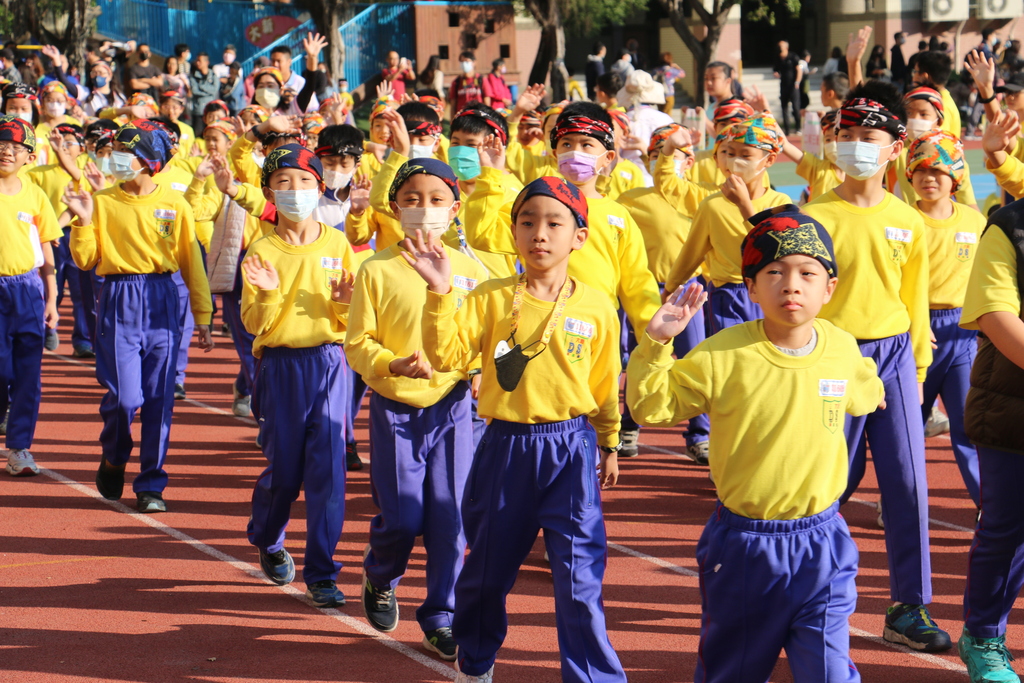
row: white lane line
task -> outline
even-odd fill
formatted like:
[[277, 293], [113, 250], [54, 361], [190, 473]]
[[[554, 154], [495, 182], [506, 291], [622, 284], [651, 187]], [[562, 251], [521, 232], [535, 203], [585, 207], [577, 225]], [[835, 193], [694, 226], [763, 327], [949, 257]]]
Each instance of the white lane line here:
[[153, 516], [140, 513], [119, 502], [106, 500], [95, 490], [50, 469], [40, 467], [40, 473], [81, 493], [104, 503], [112, 508], [177, 540], [208, 556], [225, 563], [261, 582], [275, 587], [284, 593], [334, 619], [360, 634], [373, 638], [383, 645], [409, 658], [448, 679], [455, 679], [456, 673], [452, 666], [433, 659], [411, 648], [405, 644], [385, 634], [378, 632], [368, 625], [333, 608], [318, 608], [305, 596], [304, 592], [291, 585], [277, 586], [268, 581], [259, 568], [237, 559], [166, 524]]
[[[929, 522], [935, 525], [953, 530], [973, 535], [974, 529], [969, 528], [929, 517]], [[876, 502], [852, 497], [848, 501], [876, 509]]]
[[622, 553], [648, 562], [660, 567], [688, 577], [699, 578], [699, 573], [690, 569], [676, 565], [660, 558], [655, 557], [620, 544], [609, 541], [607, 543], [608, 547]]

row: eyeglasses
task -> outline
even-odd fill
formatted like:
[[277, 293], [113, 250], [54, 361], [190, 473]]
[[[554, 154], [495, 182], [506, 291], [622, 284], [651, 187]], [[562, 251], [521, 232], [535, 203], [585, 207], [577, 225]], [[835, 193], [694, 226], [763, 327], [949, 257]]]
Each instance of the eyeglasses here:
[[0, 143], [0, 154], [12, 154], [16, 156], [21, 153], [30, 151], [28, 147], [19, 143], [8, 142]]

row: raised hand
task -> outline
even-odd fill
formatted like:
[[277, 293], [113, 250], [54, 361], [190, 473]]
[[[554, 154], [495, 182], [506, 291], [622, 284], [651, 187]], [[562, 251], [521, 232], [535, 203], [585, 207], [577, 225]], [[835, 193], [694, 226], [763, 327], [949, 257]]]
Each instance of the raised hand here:
[[396, 359], [390, 362], [389, 369], [393, 374], [416, 379], [430, 379], [433, 374], [433, 369], [420, 350], [418, 350], [408, 357]]
[[493, 135], [487, 135], [478, 149], [481, 167], [488, 168], [493, 168], [503, 172], [505, 166], [505, 157], [506, 151], [505, 147], [497, 136]]
[[518, 118], [527, 113], [536, 110], [541, 104], [546, 92], [544, 84], [534, 84], [524, 90], [516, 102], [512, 116]]
[[215, 169], [212, 154], [206, 154], [203, 158], [199, 165], [198, 165], [194, 174], [196, 178], [204, 179], [214, 173]]
[[678, 127], [666, 140], [665, 145], [663, 150], [663, 154], [672, 155], [676, 149], [683, 149], [692, 145], [692, 140], [688, 129], [684, 127]]
[[127, 108], [131, 117], [134, 119], [148, 119], [156, 116], [158, 114], [152, 108], [142, 105], [134, 105]]
[[747, 207], [751, 206], [751, 200], [749, 190], [746, 184], [741, 177], [731, 173], [721, 187], [721, 191], [724, 197], [731, 203], [739, 207], [745, 219], [749, 217], [744, 210]]
[[985, 56], [977, 50], [972, 50], [966, 59], [967, 65], [967, 70], [971, 75], [977, 86], [984, 97], [986, 92], [991, 96], [996, 72], [994, 58]]
[[364, 176], [358, 176], [353, 182], [350, 189], [349, 198], [351, 203], [350, 208], [350, 213], [361, 216], [370, 205], [370, 194], [372, 187], [372, 180]]
[[68, 210], [78, 218], [81, 226], [90, 225], [92, 221], [93, 207], [93, 199], [91, 194], [83, 190], [77, 191], [73, 184], [69, 184], [64, 193], [62, 199]]
[[89, 160], [86, 164], [83, 170], [86, 179], [94, 191], [98, 191], [104, 189], [107, 185], [106, 178], [93, 161]]
[[654, 340], [660, 343], [665, 344], [682, 332], [694, 315], [703, 305], [707, 299], [707, 295], [699, 284], [693, 283], [689, 287], [681, 286], [674, 292], [658, 310], [646, 328], [647, 334]]
[[354, 286], [354, 274], [342, 268], [340, 277], [332, 277], [330, 281], [331, 289], [331, 300], [337, 303], [350, 303]]
[[278, 288], [280, 284], [279, 276], [276, 270], [270, 262], [261, 259], [259, 255], [254, 254], [244, 259], [242, 263], [243, 272], [247, 282], [252, 285], [262, 290], [274, 290]]
[[224, 156], [220, 155], [211, 155], [210, 159], [213, 171], [214, 180], [219, 190], [223, 193], [231, 197], [237, 196], [237, 188], [234, 184], [234, 176], [230, 164]]
[[385, 121], [391, 134], [390, 139], [390, 145], [395, 152], [403, 156], [408, 157], [411, 150], [411, 144], [404, 120], [400, 114], [396, 111], [391, 109], [387, 109], [378, 117]]
[[405, 249], [401, 254], [409, 264], [423, 279], [427, 284], [430, 290], [439, 294], [446, 294], [451, 291], [451, 267], [449, 257], [443, 246], [439, 243], [428, 246], [424, 241], [422, 230], [417, 229], [415, 244], [411, 238], [406, 238], [402, 243]]
[[392, 99], [394, 90], [391, 81], [383, 80], [376, 88], [377, 100], [383, 99], [385, 100]]
[[982, 140], [982, 147], [986, 155], [993, 155], [999, 152], [1004, 152], [1011, 143], [1015, 143], [1017, 135], [1020, 131], [1021, 125], [1016, 113], [1012, 109], [1001, 113], [995, 121], [989, 122], [985, 129]]
[[316, 57], [327, 47], [328, 43], [326, 38], [318, 33], [308, 32], [306, 37], [302, 41], [303, 48], [307, 55], [312, 57]]
[[748, 88], [744, 88], [744, 98], [749, 105], [757, 112], [762, 112], [769, 109], [768, 99], [764, 93], [759, 90], [755, 85]]
[[849, 33], [849, 39], [846, 51], [846, 57], [848, 61], [853, 60], [860, 61], [866, 51], [872, 31], [871, 26], [865, 26], [855, 33]]

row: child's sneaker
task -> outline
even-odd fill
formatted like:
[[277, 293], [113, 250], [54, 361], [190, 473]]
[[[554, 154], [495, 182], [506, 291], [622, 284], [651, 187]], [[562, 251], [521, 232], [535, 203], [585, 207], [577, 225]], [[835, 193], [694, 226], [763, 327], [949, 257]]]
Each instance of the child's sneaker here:
[[703, 441], [691, 445], [687, 447], [687, 455], [697, 464], [706, 466], [709, 462], [709, 441]]
[[47, 328], [45, 332], [44, 347], [46, 351], [53, 351], [57, 349], [59, 345], [59, 338], [55, 330]]
[[945, 651], [953, 646], [948, 634], [936, 625], [925, 605], [898, 604], [888, 608], [882, 637], [889, 642], [903, 644], [915, 650], [929, 652]]
[[137, 492], [137, 508], [140, 513], [158, 513], [167, 511], [166, 504], [162, 497], [162, 494], [158, 492]]
[[357, 444], [354, 440], [346, 443], [346, 465], [347, 471], [358, 471], [363, 469], [363, 463], [358, 454]]
[[958, 649], [960, 657], [967, 667], [969, 676], [972, 683], [1020, 683], [1020, 679], [1013, 669], [1009, 662], [1014, 659], [1005, 643], [1005, 635], [994, 638], [974, 638], [965, 627], [958, 643]]
[[295, 576], [295, 567], [293, 559], [284, 548], [274, 553], [270, 553], [263, 549], [259, 549], [260, 566], [266, 577], [273, 583], [277, 585], [285, 585], [292, 582]]
[[925, 435], [927, 439], [942, 434], [949, 433], [950, 429], [950, 425], [948, 417], [939, 409], [937, 405], [934, 405], [930, 415], [925, 425]]
[[30, 452], [26, 449], [17, 449], [8, 451], [8, 459], [5, 470], [9, 474], [13, 476], [33, 476], [38, 474], [39, 470]]
[[126, 466], [116, 467], [109, 466], [105, 458], [101, 458], [101, 462], [96, 475], [96, 483], [97, 491], [106, 499], [115, 501], [120, 499], [123, 493], [124, 483], [124, 477]]
[[442, 627], [437, 629], [426, 631], [424, 634], [423, 644], [426, 649], [435, 653], [443, 660], [448, 661], [454, 661], [456, 658], [456, 644], [452, 636], [451, 628], [447, 627]]
[[80, 359], [86, 359], [95, 358], [96, 355], [91, 345], [80, 344], [78, 345], [73, 345], [72, 357]]
[[479, 676], [475, 676], [464, 673], [460, 670], [457, 657], [455, 666], [457, 673], [455, 683], [492, 683], [493, 679], [493, 673], [494, 669], [493, 665], [487, 672]]
[[638, 445], [639, 429], [623, 430], [619, 433], [621, 446], [618, 452], [619, 457], [625, 457], [630, 458], [639, 456]]
[[235, 416], [242, 417], [251, 417], [251, 396], [241, 396], [237, 388], [233, 387], [233, 398], [232, 411]]
[[376, 630], [387, 633], [395, 630], [399, 621], [399, 607], [393, 589], [379, 590], [373, 586], [364, 574], [363, 581], [362, 601], [365, 615], [371, 626]]
[[315, 606], [323, 608], [344, 606], [346, 602], [345, 596], [337, 586], [335, 581], [329, 579], [316, 582], [308, 586], [305, 594], [307, 598], [310, 598]]
[[186, 397], [186, 392], [183, 384], [177, 382], [174, 386], [174, 400], [184, 400]]

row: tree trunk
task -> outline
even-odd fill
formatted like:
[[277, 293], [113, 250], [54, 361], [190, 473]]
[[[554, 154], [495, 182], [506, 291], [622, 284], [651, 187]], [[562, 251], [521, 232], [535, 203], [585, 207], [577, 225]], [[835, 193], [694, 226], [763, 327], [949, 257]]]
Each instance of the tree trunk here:
[[533, 17], [541, 25], [541, 39], [537, 54], [529, 76], [529, 85], [545, 83], [550, 73], [553, 99], [563, 100], [568, 77], [564, 64], [565, 50], [565, 35], [559, 5], [560, 0], [526, 0], [525, 5]]
[[[706, 10], [701, 0], [658, 0], [668, 15], [672, 26], [694, 57], [695, 65], [695, 98], [701, 105], [706, 105], [703, 83], [703, 77], [707, 64], [714, 61], [718, 43], [728, 20], [728, 15], [731, 9], [740, 0], [714, 0], [711, 11]], [[684, 9], [687, 5], [706, 27], [705, 37], [699, 40], [693, 32], [684, 15]]]
[[307, 0], [304, 4], [309, 11], [319, 33], [327, 39], [328, 43], [324, 59], [333, 80], [332, 85], [336, 85], [338, 79], [344, 76], [345, 47], [340, 35], [341, 17], [348, 6], [350, 0]]
[[99, 13], [99, 8], [93, 5], [87, 0], [68, 0], [68, 22], [64, 34], [63, 44], [59, 46], [67, 57], [69, 62], [69, 66], [76, 66], [80, 69], [84, 68], [84, 58], [87, 39], [91, 31], [91, 24]]

